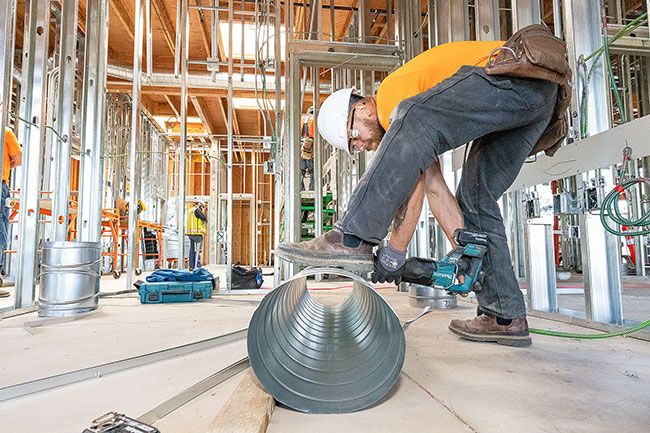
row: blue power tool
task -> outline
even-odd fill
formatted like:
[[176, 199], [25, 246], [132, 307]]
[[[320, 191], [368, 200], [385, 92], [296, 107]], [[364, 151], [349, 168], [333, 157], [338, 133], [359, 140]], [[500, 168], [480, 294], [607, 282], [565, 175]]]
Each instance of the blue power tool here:
[[[402, 281], [442, 289], [452, 294], [466, 295], [471, 291], [477, 292], [481, 290], [484, 275], [481, 270], [483, 258], [487, 250], [488, 240], [486, 234], [474, 232], [458, 228], [454, 234], [454, 239], [458, 246], [447, 254], [443, 260], [437, 260], [418, 258], [410, 258], [406, 261]], [[460, 276], [464, 277], [461, 282]]]

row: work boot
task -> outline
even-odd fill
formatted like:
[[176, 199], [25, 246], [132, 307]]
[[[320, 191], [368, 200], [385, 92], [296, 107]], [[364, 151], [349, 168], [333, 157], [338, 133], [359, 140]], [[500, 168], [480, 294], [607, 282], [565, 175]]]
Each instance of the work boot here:
[[334, 229], [312, 240], [298, 243], [283, 243], [279, 245], [276, 251], [276, 255], [280, 258], [290, 261], [296, 264], [303, 265], [321, 267], [342, 267], [348, 269], [372, 271], [374, 265], [373, 263], [372, 244], [357, 239], [357, 246], [353, 247], [344, 245], [344, 235], [339, 229]]
[[4, 290], [0, 290], [0, 298], [10, 297], [8, 296], [10, 296], [10, 292]]
[[527, 318], [511, 319], [510, 324], [499, 324], [496, 317], [484, 313], [472, 319], [466, 320], [453, 319], [449, 326], [450, 331], [458, 335], [464, 339], [481, 342], [495, 342], [502, 345], [522, 347], [530, 346], [532, 342], [529, 335]]

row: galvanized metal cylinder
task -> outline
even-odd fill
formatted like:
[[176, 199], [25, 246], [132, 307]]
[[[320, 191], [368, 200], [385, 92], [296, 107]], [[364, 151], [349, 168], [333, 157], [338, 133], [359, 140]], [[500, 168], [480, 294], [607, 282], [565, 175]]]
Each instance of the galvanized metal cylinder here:
[[455, 308], [457, 305], [457, 296], [449, 294], [444, 290], [431, 287], [408, 283], [405, 284], [408, 286], [409, 298], [409, 305], [413, 307], [423, 308], [427, 306], [436, 309], [444, 309]]
[[[252, 367], [265, 389], [284, 405], [299, 411], [313, 413], [348, 413], [366, 408], [376, 403], [390, 391], [398, 379], [405, 357], [405, 337], [398, 318], [387, 302], [362, 278], [346, 271], [330, 268], [305, 270], [276, 288], [265, 297], [252, 317], [248, 330], [248, 353]], [[341, 276], [353, 279], [353, 288], [348, 298], [338, 305], [324, 305], [316, 301], [308, 291], [306, 276], [325, 274]]]
[[43, 243], [41, 264], [39, 306], [39, 317], [67, 316], [90, 311], [96, 309], [98, 305], [99, 294], [101, 250], [99, 242], [75, 242], [61, 241]]

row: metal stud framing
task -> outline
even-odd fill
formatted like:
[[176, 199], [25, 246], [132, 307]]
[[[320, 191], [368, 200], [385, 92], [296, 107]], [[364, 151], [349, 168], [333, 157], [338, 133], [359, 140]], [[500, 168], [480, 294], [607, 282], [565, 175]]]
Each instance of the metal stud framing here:
[[30, 1], [26, 17], [23, 50], [22, 86], [21, 93], [20, 116], [24, 120], [20, 122], [19, 139], [24, 145], [19, 220], [18, 248], [19, 252], [17, 266], [15, 308], [30, 306], [34, 301], [38, 259], [37, 243], [39, 234], [40, 177], [32, 174], [41, 172], [42, 154], [42, 143], [45, 136], [45, 101], [47, 62], [47, 51], [49, 35], [50, 1]]
[[0, 85], [0, 164], [4, 164], [4, 132], [9, 123], [9, 115], [10, 109], [13, 78], [13, 64], [14, 46], [15, 24], [15, 0], [5, 0], [0, 8], [0, 48], [2, 55], [0, 58], [0, 78], [2, 82]]
[[108, 44], [108, 0], [93, 0], [88, 2], [87, 9], [87, 23], [86, 46], [82, 104], [81, 153], [79, 199], [78, 241], [98, 241], [101, 229], [101, 214], [103, 183], [103, 154], [104, 130], [103, 125], [104, 119], [106, 71]]
[[144, 4], [143, 0], [136, 0], [135, 7], [134, 49], [133, 64], [133, 80], [132, 95], [131, 118], [131, 134], [129, 152], [129, 175], [130, 185], [129, 196], [130, 206], [128, 218], [128, 239], [127, 262], [127, 275], [126, 288], [130, 288], [132, 284], [133, 272], [136, 266], [136, 248], [135, 250], [137, 231], [137, 201], [139, 197], [139, 192], [135, 184], [136, 177], [139, 176], [139, 168], [137, 162], [137, 155], [140, 139], [142, 116], [140, 110], [141, 92], [142, 55], [144, 16]]
[[68, 205], [70, 193], [70, 160], [72, 135], [72, 128], [75, 87], [78, 1], [71, 0], [62, 2], [59, 59], [59, 96], [57, 100], [55, 129], [58, 129], [59, 134], [52, 149], [53, 171], [55, 173], [53, 190], [57, 192], [53, 197], [52, 210], [52, 223], [54, 227], [54, 241], [66, 241], [68, 236], [68, 216], [69, 212]]
[[177, 31], [181, 36], [176, 40], [181, 42], [176, 46], [177, 54], [180, 59], [181, 93], [180, 101], [181, 115], [180, 121], [181, 133], [177, 156], [179, 160], [178, 179], [178, 190], [176, 191], [178, 246], [178, 259], [177, 266], [179, 270], [184, 269], [185, 247], [184, 248], [186, 208], [185, 198], [186, 194], [187, 142], [187, 110], [188, 98], [187, 81], [189, 52], [189, 5], [188, 0], [179, 0], [178, 6], [181, 10]]

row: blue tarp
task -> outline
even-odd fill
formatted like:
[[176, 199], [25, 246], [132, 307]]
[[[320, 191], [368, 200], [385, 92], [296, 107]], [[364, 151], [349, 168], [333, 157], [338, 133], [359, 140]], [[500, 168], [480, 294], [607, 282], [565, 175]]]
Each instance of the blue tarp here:
[[192, 271], [187, 270], [167, 269], [160, 269], [155, 271], [150, 275], [146, 277], [146, 282], [158, 282], [181, 281], [214, 281], [214, 277], [210, 272], [203, 268], [197, 268]]

